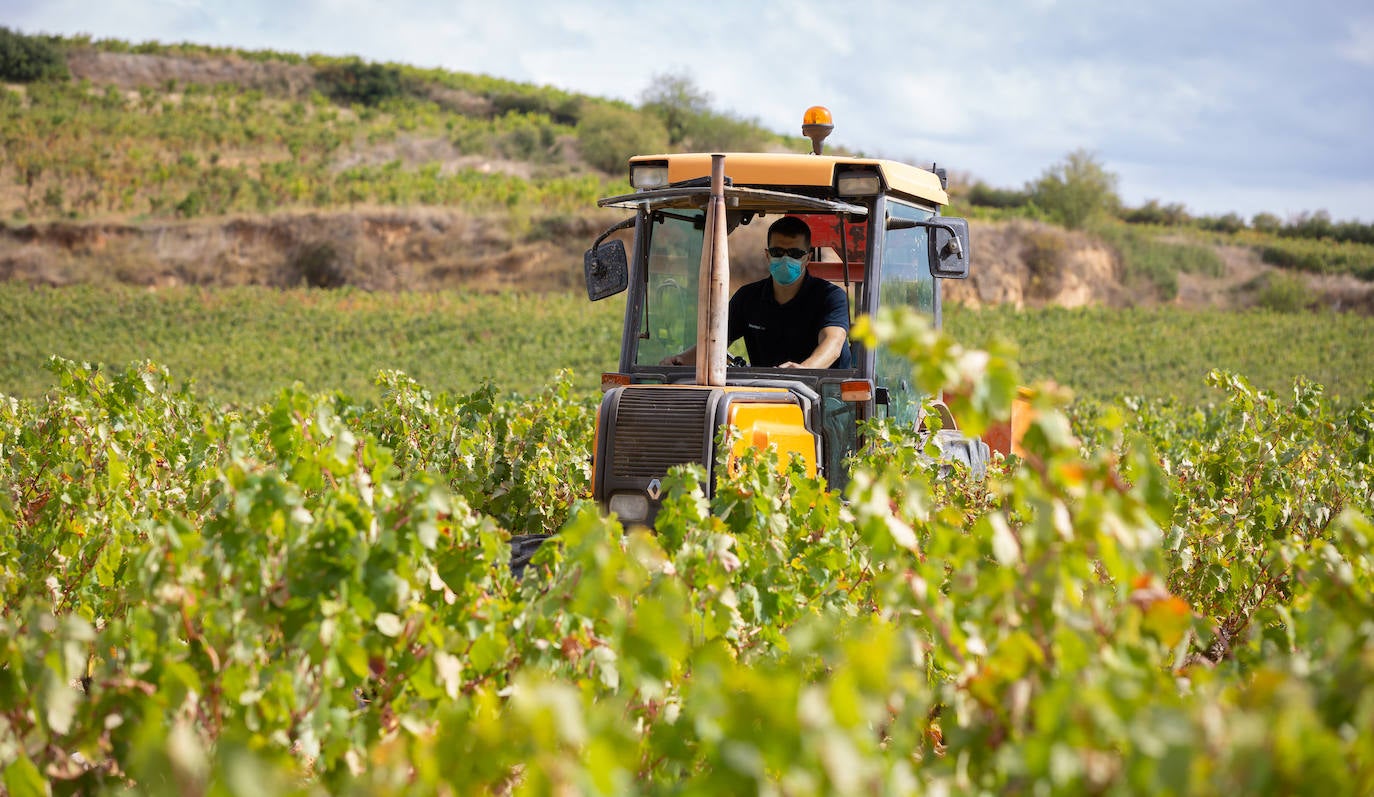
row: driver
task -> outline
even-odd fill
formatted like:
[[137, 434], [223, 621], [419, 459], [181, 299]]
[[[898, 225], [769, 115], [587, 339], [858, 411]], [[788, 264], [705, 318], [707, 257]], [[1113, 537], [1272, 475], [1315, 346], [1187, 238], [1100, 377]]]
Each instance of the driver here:
[[[851, 354], [848, 342], [849, 318], [848, 298], [844, 290], [828, 281], [807, 274], [806, 266], [811, 256], [811, 234], [809, 226], [798, 217], [786, 216], [771, 224], [768, 234], [769, 277], [739, 287], [729, 302], [728, 343], [743, 337], [751, 365], [755, 367], [808, 368], [851, 368]], [[696, 346], [664, 359], [661, 365], [689, 365], [695, 363]]]

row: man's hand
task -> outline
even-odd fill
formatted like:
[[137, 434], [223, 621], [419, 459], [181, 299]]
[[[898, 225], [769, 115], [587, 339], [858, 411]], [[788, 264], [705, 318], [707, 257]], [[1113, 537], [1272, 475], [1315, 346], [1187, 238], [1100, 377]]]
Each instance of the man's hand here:
[[684, 364], [681, 354], [675, 354], [663, 358], [659, 364], [662, 366], [675, 366]]
[[828, 368], [838, 359], [847, 336], [847, 332], [844, 328], [836, 326], [822, 327], [818, 335], [818, 345], [809, 357], [801, 363], [789, 362], [783, 363], [778, 367], [785, 368], [804, 368], [817, 369]]

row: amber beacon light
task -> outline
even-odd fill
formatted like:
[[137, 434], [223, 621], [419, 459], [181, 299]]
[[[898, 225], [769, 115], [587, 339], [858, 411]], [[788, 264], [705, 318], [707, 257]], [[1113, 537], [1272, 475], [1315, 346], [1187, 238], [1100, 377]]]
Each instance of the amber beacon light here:
[[802, 127], [802, 134], [811, 139], [813, 153], [818, 155], [822, 153], [824, 140], [833, 130], [833, 120], [830, 110], [823, 106], [812, 106], [805, 111]]

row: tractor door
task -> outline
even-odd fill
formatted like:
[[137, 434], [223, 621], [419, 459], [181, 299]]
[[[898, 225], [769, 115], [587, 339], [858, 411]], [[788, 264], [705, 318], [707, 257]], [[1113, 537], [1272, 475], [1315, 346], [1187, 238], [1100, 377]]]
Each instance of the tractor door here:
[[[936, 285], [930, 269], [928, 249], [929, 230], [924, 227], [889, 229], [884, 233], [883, 258], [878, 298], [878, 307], [910, 307], [938, 321]], [[910, 362], [880, 346], [875, 357], [875, 384], [887, 389], [888, 403], [887, 408], [888, 416], [901, 422], [913, 424], [917, 421], [922, 397], [911, 383], [912, 371]], [[924, 222], [935, 215], [932, 211], [889, 198], [886, 204], [889, 218]]]
[[705, 212], [699, 209], [651, 211], [644, 221], [642, 235], [647, 241], [642, 292], [638, 293], [637, 336], [628, 340], [633, 348], [627, 366], [658, 366], [663, 358], [682, 351], [697, 342], [697, 311], [699, 270], [702, 249]]

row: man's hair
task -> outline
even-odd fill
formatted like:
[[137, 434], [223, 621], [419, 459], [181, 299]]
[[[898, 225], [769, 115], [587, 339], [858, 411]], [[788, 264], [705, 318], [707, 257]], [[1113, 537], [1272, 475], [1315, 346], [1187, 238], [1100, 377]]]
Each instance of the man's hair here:
[[811, 242], [811, 231], [809, 225], [801, 219], [794, 216], [784, 216], [773, 223], [768, 230], [769, 241], [775, 234], [786, 236], [802, 236], [806, 243], [806, 248], [810, 248]]

